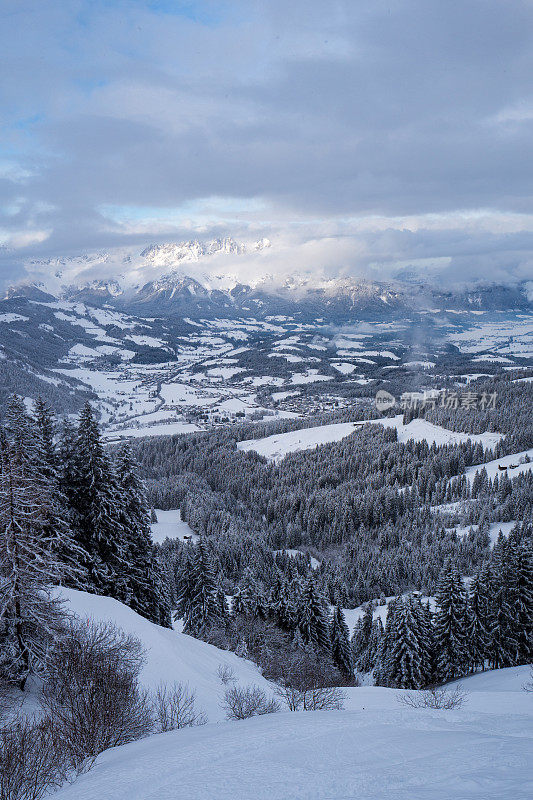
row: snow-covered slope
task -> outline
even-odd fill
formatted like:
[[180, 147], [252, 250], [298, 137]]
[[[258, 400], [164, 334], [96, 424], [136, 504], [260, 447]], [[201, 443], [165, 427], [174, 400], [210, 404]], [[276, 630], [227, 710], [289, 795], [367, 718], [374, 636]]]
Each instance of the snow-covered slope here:
[[[472, 481], [477, 472], [485, 468], [487, 472], [488, 478], [493, 479], [496, 475], [506, 473], [510, 479], [533, 469], [533, 447], [531, 449], [514, 454], [503, 456], [498, 459], [470, 467], [465, 471], [465, 475], [468, 481]], [[525, 457], [529, 458], [529, 462], [524, 461]], [[505, 466], [505, 470], [499, 468]]]
[[101, 754], [93, 770], [56, 795], [59, 800], [224, 800], [382, 800], [529, 800], [533, 790], [531, 766], [533, 696], [520, 692], [518, 687], [527, 680], [528, 668], [519, 668], [467, 678], [463, 683], [471, 695], [462, 710], [449, 711], [417, 710], [403, 707], [397, 702], [398, 690], [373, 688], [350, 689], [346, 711], [285, 713], [162, 734]]
[[157, 522], [151, 524], [152, 540], [157, 543], [162, 543], [166, 538], [183, 540], [186, 537], [196, 538], [196, 534], [192, 530], [186, 522], [181, 519], [181, 514], [179, 509], [167, 510], [156, 509]]
[[477, 435], [451, 431], [420, 418], [414, 419], [406, 425], [403, 424], [403, 415], [371, 421], [387, 426], [396, 428], [398, 435], [398, 441], [403, 442], [413, 439], [418, 442], [426, 440], [430, 446], [434, 443], [438, 446], [465, 442], [469, 439], [475, 443], [481, 443], [484, 448], [493, 448], [503, 436], [499, 433], [489, 432]]
[[[272, 461], [278, 461], [285, 457], [288, 453], [310, 449], [320, 445], [341, 440], [362, 426], [365, 422], [348, 422], [307, 428], [258, 439], [242, 441], [237, 446], [240, 450], [247, 451], [252, 450]], [[503, 436], [499, 433], [489, 432], [477, 435], [451, 431], [420, 418], [414, 419], [406, 425], [403, 424], [403, 415], [367, 421], [371, 424], [381, 424], [385, 427], [397, 429], [398, 441], [404, 443], [412, 439], [418, 442], [427, 441], [429, 445], [439, 445], [456, 444], [470, 440], [481, 443], [485, 448], [493, 448]]]
[[257, 439], [243, 441], [238, 443], [237, 448], [246, 451], [252, 450], [272, 461], [279, 461], [289, 453], [310, 449], [323, 444], [340, 441], [359, 427], [361, 423], [347, 422], [301, 429]]
[[129, 634], [136, 636], [141, 642], [146, 651], [146, 661], [139, 679], [146, 688], [155, 688], [161, 681], [171, 684], [176, 681], [188, 684], [190, 689], [196, 691], [198, 708], [204, 711], [211, 722], [224, 719], [224, 714], [219, 706], [222, 686], [217, 676], [217, 669], [220, 664], [227, 664], [233, 669], [239, 683], [243, 685], [256, 684], [271, 693], [271, 687], [252, 663], [189, 636], [155, 625], [137, 614], [128, 607], [111, 598], [94, 595], [71, 589], [61, 588], [61, 594], [67, 602], [67, 608], [82, 619], [90, 618], [99, 621], [111, 622]]

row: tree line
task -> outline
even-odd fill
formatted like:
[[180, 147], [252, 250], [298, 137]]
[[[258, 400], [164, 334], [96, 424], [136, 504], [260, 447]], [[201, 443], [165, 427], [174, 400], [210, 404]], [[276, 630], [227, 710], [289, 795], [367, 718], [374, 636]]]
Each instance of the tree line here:
[[52, 586], [59, 584], [116, 598], [152, 621], [170, 627], [170, 609], [162, 569], [150, 536], [149, 511], [133, 458], [127, 446], [120, 449], [112, 460], [105, 451], [93, 410], [88, 404], [81, 410], [76, 426], [66, 420], [58, 431], [52, 412], [42, 400], [37, 401], [31, 414], [21, 399], [14, 395], [7, 404], [0, 430], [0, 677], [17, 681], [22, 689], [29, 674], [38, 671], [62, 621], [61, 604]]

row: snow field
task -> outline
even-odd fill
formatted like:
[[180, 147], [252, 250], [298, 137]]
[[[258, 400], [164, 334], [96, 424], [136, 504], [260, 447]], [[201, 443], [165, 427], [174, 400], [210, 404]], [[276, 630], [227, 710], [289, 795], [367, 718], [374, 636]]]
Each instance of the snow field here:
[[380, 424], [386, 427], [396, 427], [399, 442], [405, 443], [411, 439], [418, 441], [427, 441], [429, 445], [434, 444], [441, 445], [465, 442], [469, 439], [475, 442], [480, 442], [485, 448], [494, 447], [503, 436], [498, 433], [487, 433], [475, 435], [454, 432], [428, 422], [423, 419], [414, 419], [408, 425], [403, 425], [403, 414], [390, 418], [384, 418], [362, 422], [339, 423], [302, 429], [255, 440], [249, 440], [238, 443], [237, 447], [244, 451], [253, 450], [270, 460], [279, 461], [289, 453], [313, 448], [319, 445], [340, 441], [364, 424]]
[[245, 451], [252, 450], [272, 461], [279, 461], [289, 453], [310, 449], [323, 444], [340, 441], [359, 427], [361, 423], [348, 422], [302, 429], [274, 435], [255, 440], [242, 441], [237, 444], [238, 449]]
[[390, 418], [383, 418], [379, 420], [373, 420], [369, 422], [396, 428], [398, 435], [398, 441], [404, 443], [411, 439], [418, 442], [427, 441], [429, 445], [434, 444], [438, 445], [456, 444], [470, 440], [475, 443], [481, 443], [484, 448], [493, 448], [503, 436], [499, 433], [489, 432], [481, 434], [467, 434], [448, 430], [440, 426], [435, 425], [420, 418], [414, 419], [406, 425], [403, 424], [403, 414]]
[[[484, 464], [475, 465], [470, 467], [465, 470], [465, 475], [468, 481], [472, 481], [476, 473], [485, 468], [487, 472], [488, 477], [492, 479], [497, 475], [507, 474], [508, 478], [512, 478], [529, 471], [533, 468], [533, 447], [531, 449], [514, 454], [504, 456]], [[530, 463], [523, 463], [526, 456], [530, 459]], [[510, 469], [510, 465], [517, 465], [515, 469]], [[505, 470], [499, 470], [500, 466], [508, 468]]]
[[533, 698], [517, 690], [518, 683], [526, 681], [527, 668], [517, 668], [466, 679], [462, 684], [471, 694], [462, 710], [446, 711], [403, 708], [397, 701], [400, 690], [361, 687], [349, 690], [346, 711], [283, 713], [158, 735], [102, 754], [91, 771], [57, 794], [58, 800], [172, 800], [184, 797], [195, 800], [362, 800], [529, 800], [533, 787], [531, 764]]
[[151, 532], [153, 541], [157, 543], [162, 543], [166, 538], [184, 540], [185, 537], [197, 538], [197, 536], [192, 530], [186, 522], [181, 519], [180, 509], [168, 510], [154, 509], [159, 522], [151, 524]]
[[127, 427], [119, 429], [109, 430], [104, 430], [102, 436], [106, 441], [119, 441], [123, 439], [147, 437], [148, 436], [167, 436], [177, 434], [192, 433], [201, 430], [196, 424], [179, 421], [163, 424], [163, 423], [139, 427]]

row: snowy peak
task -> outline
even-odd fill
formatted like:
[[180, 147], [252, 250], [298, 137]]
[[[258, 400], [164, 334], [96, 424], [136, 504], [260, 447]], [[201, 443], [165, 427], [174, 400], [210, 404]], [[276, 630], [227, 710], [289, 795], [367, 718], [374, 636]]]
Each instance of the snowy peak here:
[[371, 281], [348, 275], [329, 276], [320, 267], [289, 272], [290, 261], [266, 239], [244, 243], [228, 236], [203, 242], [198, 239], [173, 243], [153, 244], [140, 251], [132, 247], [68, 258], [28, 263], [29, 285], [9, 290], [8, 296], [22, 296], [37, 300], [36, 292], [47, 293], [63, 300], [78, 301], [98, 306], [107, 304], [141, 310], [157, 316], [164, 314], [226, 314], [262, 315], [304, 312], [338, 318], [394, 315], [414, 311], [531, 310], [525, 286], [478, 286], [473, 289], [452, 291], [410, 280]]
[[140, 253], [140, 257], [145, 259], [147, 263], [157, 267], [172, 267], [183, 262], [198, 262], [203, 259], [220, 254], [238, 256], [250, 252], [261, 250], [271, 246], [268, 239], [263, 239], [250, 245], [239, 242], [230, 237], [216, 239], [203, 243], [197, 240], [186, 242], [157, 245], [151, 245]]

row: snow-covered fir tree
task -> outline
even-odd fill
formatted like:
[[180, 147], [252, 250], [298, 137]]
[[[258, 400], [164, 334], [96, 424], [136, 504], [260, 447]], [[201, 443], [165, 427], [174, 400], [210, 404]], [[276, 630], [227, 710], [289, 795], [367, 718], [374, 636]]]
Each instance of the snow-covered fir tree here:
[[311, 574], [304, 583], [297, 613], [297, 624], [303, 640], [307, 644], [311, 644], [317, 651], [329, 652], [331, 647], [328, 614], [325, 599], [318, 588], [315, 577]]
[[86, 566], [91, 591], [110, 596], [127, 603], [130, 598], [127, 579], [128, 563], [128, 545], [124, 524], [124, 517], [120, 494], [110, 460], [103, 447], [97, 422], [91, 406], [87, 403], [80, 414], [72, 456], [72, 463], [66, 467], [70, 482], [64, 486], [73, 514], [72, 524], [79, 544], [88, 555]]
[[358, 620], [354, 628], [351, 644], [354, 662], [358, 670], [363, 671], [370, 671], [363, 667], [360, 663], [367, 651], [370, 643], [373, 621], [373, 611], [374, 607], [373, 603], [367, 603], [363, 617]]
[[334, 663], [342, 674], [349, 679], [353, 676], [353, 669], [352, 656], [349, 632], [342, 609], [339, 604], [334, 607], [330, 627], [331, 655]]
[[170, 626], [170, 611], [169, 602], [163, 589], [163, 575], [152, 541], [149, 521], [150, 515], [144, 492], [144, 488], [138, 476], [136, 466], [130, 448], [126, 445], [122, 445], [115, 459], [115, 473], [119, 490], [122, 527], [124, 531], [125, 551], [124, 557], [127, 563], [127, 603], [136, 611], [152, 621], [166, 626]]
[[[516, 544], [516, 607], [515, 620], [518, 637], [517, 646], [517, 660], [519, 664], [531, 663], [533, 659], [533, 548], [528, 543], [520, 544]], [[514, 543], [513, 537], [509, 540]]]
[[437, 610], [435, 616], [435, 630], [436, 674], [438, 679], [443, 681], [452, 680], [463, 675], [468, 663], [468, 646], [466, 638], [466, 593], [462, 579], [457, 569], [452, 563], [448, 562], [441, 573], [436, 596]]
[[485, 667], [485, 663], [488, 656], [490, 617], [489, 610], [490, 606], [488, 581], [489, 577], [488, 566], [485, 566], [479, 573], [474, 576], [470, 585], [466, 618], [466, 638], [468, 649], [468, 658], [471, 670], [474, 672]]
[[30, 674], [38, 671], [44, 666], [47, 649], [61, 628], [62, 616], [60, 603], [52, 592], [52, 585], [60, 582], [68, 571], [67, 567], [58, 560], [57, 554], [61, 549], [59, 540], [64, 527], [54, 528], [49, 522], [55, 518], [54, 498], [45, 468], [45, 461], [37, 426], [27, 413], [24, 405], [18, 397], [12, 397], [7, 407], [4, 425], [0, 431], [0, 674], [6, 681], [16, 681], [22, 690]]
[[379, 671], [379, 684], [384, 685], [409, 689], [418, 689], [426, 685], [430, 671], [429, 652], [425, 638], [427, 634], [423, 620], [423, 610], [418, 602], [410, 598], [398, 598], [389, 610], [385, 632], [385, 645], [381, 658], [381, 663]]
[[188, 582], [189, 597], [180, 600], [180, 606], [183, 611], [184, 632], [200, 637], [210, 626], [220, 622], [224, 615], [221, 606], [221, 601], [212, 558], [204, 541], [200, 539], [194, 546], [194, 553], [190, 563], [191, 573]]

